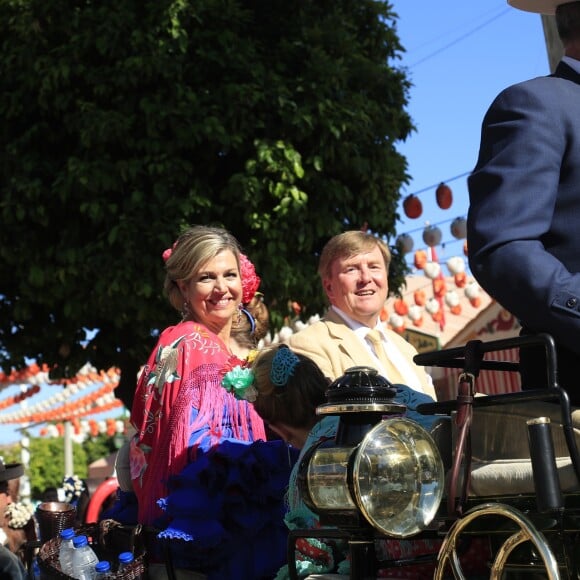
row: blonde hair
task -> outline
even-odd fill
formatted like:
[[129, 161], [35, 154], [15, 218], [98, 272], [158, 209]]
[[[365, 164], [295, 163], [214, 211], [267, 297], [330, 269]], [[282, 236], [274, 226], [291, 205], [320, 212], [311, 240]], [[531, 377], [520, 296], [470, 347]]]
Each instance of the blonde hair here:
[[230, 250], [236, 258], [239, 271], [240, 265], [240, 247], [235, 237], [226, 230], [222, 228], [206, 226], [193, 226], [184, 231], [178, 238], [172, 249], [170, 254], [165, 263], [166, 274], [164, 289], [171, 305], [181, 313], [184, 300], [177, 283], [179, 281], [189, 281], [195, 276], [202, 266], [222, 252]]
[[257, 399], [253, 404], [256, 411], [265, 422], [275, 425], [282, 423], [291, 427], [311, 429], [317, 423], [316, 407], [326, 402], [326, 391], [331, 380], [326, 378], [320, 369], [309, 357], [296, 353], [298, 361], [284, 386], [273, 385], [270, 375], [273, 361], [278, 349], [289, 348], [285, 345], [279, 345], [262, 350], [251, 366], [255, 376], [254, 385], [258, 392]]
[[371, 234], [358, 230], [354, 230], [344, 232], [333, 237], [327, 242], [322, 251], [319, 262], [318, 272], [322, 280], [331, 276], [332, 265], [337, 259], [346, 258], [362, 253], [370, 252], [377, 247], [380, 249], [387, 271], [391, 260], [391, 254], [388, 245], [380, 239]]
[[[243, 307], [246, 312], [242, 311], [240, 316], [234, 316], [231, 331], [231, 336], [241, 346], [252, 349], [257, 347], [260, 340], [264, 338], [268, 332], [269, 328], [269, 311], [263, 300], [263, 294], [257, 293], [248, 304]], [[253, 317], [251, 322], [248, 317]], [[252, 320], [254, 327], [252, 331]]]

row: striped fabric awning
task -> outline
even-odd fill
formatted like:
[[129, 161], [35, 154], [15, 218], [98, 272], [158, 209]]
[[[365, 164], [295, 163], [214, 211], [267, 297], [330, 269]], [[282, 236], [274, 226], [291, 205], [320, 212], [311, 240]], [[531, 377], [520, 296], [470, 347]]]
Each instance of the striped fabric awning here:
[[[521, 383], [519, 373], [507, 371], [487, 370], [482, 370], [479, 375], [476, 381], [476, 388], [477, 392], [487, 394], [503, 394], [521, 391]], [[443, 368], [443, 378], [436, 381], [436, 387], [439, 401], [446, 400], [455, 399], [457, 395], [457, 382], [462, 369], [448, 368]], [[508, 350], [492, 352], [488, 353], [487, 360], [494, 360], [504, 362], [519, 362], [519, 348], [514, 348]]]

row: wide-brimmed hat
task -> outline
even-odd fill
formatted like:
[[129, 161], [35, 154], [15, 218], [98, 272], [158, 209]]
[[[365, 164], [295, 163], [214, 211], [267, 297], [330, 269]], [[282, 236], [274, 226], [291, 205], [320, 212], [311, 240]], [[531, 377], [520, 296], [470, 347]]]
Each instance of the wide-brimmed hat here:
[[514, 7], [525, 11], [548, 15], [554, 15], [556, 10], [557, 6], [564, 4], [572, 3], [571, 0], [508, 0], [508, 4]]
[[0, 459], [0, 482], [5, 482], [14, 479], [20, 478], [24, 473], [24, 467], [21, 463], [4, 464]]

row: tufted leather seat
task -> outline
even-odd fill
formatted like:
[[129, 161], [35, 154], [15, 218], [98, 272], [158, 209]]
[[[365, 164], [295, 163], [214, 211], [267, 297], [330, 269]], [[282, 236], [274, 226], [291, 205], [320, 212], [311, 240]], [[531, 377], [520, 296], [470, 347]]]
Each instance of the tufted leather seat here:
[[[472, 452], [471, 479], [469, 493], [471, 497], [483, 497], [519, 494], [534, 494], [534, 484], [528, 441], [527, 420], [539, 417], [549, 417], [560, 484], [563, 492], [580, 491], [580, 486], [572, 465], [562, 427], [561, 411], [559, 404], [534, 401], [523, 403], [474, 408], [471, 430]], [[580, 448], [580, 408], [572, 412], [572, 422], [577, 443]]]

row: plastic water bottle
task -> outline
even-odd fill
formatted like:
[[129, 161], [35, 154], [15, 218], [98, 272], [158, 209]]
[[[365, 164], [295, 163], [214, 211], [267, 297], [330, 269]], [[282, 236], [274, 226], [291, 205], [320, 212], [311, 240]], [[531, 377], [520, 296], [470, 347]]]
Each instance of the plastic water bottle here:
[[[121, 573], [133, 563], [134, 559], [132, 552], [123, 552], [119, 554], [118, 559], [119, 564], [118, 567], [118, 572]], [[134, 576], [135, 580], [137, 580], [142, 577], [140, 576]]]
[[75, 549], [73, 553], [72, 561], [73, 565], [73, 573], [70, 575], [79, 580], [94, 580], [95, 571], [95, 567], [99, 560], [94, 552], [88, 543], [88, 538], [84, 535], [79, 535], [74, 538], [73, 543]]
[[41, 572], [40, 567], [38, 561], [38, 557], [34, 557], [32, 561], [32, 571], [31, 576], [33, 580], [41, 580]]
[[107, 561], [103, 560], [98, 562], [95, 567], [95, 580], [110, 580], [112, 577], [111, 564]]
[[59, 552], [59, 560], [61, 571], [69, 576], [72, 575], [72, 558], [74, 551], [73, 539], [75, 536], [75, 532], [73, 528], [68, 528], [60, 532], [61, 542]]

